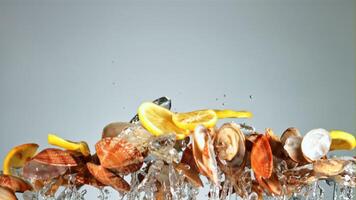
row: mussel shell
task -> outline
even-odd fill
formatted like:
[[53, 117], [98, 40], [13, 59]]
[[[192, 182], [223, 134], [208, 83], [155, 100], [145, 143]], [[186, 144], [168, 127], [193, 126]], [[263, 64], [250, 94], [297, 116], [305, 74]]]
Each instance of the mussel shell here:
[[143, 157], [141, 153], [135, 146], [123, 139], [116, 137], [111, 137], [113, 138], [107, 137], [109, 138], [104, 138], [97, 143], [95, 147], [96, 147], [96, 152], [102, 166], [106, 168], [111, 169], [121, 168], [126, 166], [143, 162]]
[[256, 175], [256, 176], [260, 176], [264, 178], [268, 178], [271, 176], [273, 168], [273, 157], [271, 148], [268, 140], [268, 136], [264, 135], [260, 135], [256, 140], [254, 144], [253, 145], [251, 153], [251, 166]]
[[43, 164], [54, 166], [58, 166], [69, 167], [77, 166], [78, 164], [77, 162], [69, 152], [60, 149], [52, 148], [47, 148], [38, 153], [37, 155], [32, 158], [33, 160]]
[[100, 182], [106, 185], [108, 185], [120, 192], [129, 192], [130, 190], [130, 186], [124, 179], [119, 176], [116, 175], [103, 167], [104, 166], [96, 165], [95, 164], [89, 162], [87, 165], [89, 172]]
[[6, 175], [2, 174], [4, 175], [0, 175], [0, 185], [1, 187], [5, 187], [10, 189], [14, 192], [23, 192], [27, 190], [32, 190], [32, 186], [28, 183], [22, 179], [21, 178], [10, 175]]

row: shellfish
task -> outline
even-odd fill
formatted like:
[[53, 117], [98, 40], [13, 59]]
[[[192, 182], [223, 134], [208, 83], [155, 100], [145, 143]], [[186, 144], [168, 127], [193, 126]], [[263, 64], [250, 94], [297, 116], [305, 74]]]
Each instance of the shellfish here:
[[17, 200], [17, 198], [14, 192], [9, 189], [5, 187], [0, 186], [0, 199], [3, 200]]
[[[116, 137], [108, 137], [101, 140], [95, 145], [98, 157], [102, 166], [109, 169], [114, 169], [118, 171], [124, 167], [137, 164], [142, 165], [143, 161], [143, 157], [141, 153], [135, 146], [123, 139]], [[125, 172], [128, 170], [125, 168]], [[138, 168], [133, 168], [136, 169]]]
[[320, 128], [321, 129], [314, 129], [308, 132], [303, 138], [301, 145], [301, 149], [303, 153], [305, 158], [310, 161], [314, 161], [320, 159], [326, 155], [329, 151], [331, 144], [331, 139], [328, 131]]
[[218, 185], [218, 173], [217, 164], [215, 159], [215, 155], [211, 138], [208, 129], [201, 125], [200, 125], [196, 127], [192, 136], [193, 140], [192, 147], [195, 162], [200, 172], [207, 177], [214, 183]]
[[23, 180], [17, 177], [9, 175], [0, 175], [0, 186], [8, 188], [14, 192], [24, 192], [27, 190], [32, 190], [32, 186], [30, 184]]
[[100, 182], [106, 185], [108, 185], [112, 187], [118, 191], [122, 192], [126, 192], [130, 191], [130, 186], [124, 179], [119, 176], [116, 175], [103, 167], [104, 166], [96, 165], [95, 164], [89, 162], [87, 165], [89, 172]]
[[259, 135], [254, 143], [252, 147], [251, 156], [251, 166], [253, 170], [256, 175], [264, 178], [268, 178], [271, 176], [273, 168], [273, 157], [272, 152], [267, 135]]
[[36, 162], [48, 165], [54, 166], [71, 167], [79, 165], [77, 163], [77, 162], [69, 152], [60, 149], [52, 148], [47, 148], [38, 153], [37, 155], [32, 158], [32, 160], [36, 161]]

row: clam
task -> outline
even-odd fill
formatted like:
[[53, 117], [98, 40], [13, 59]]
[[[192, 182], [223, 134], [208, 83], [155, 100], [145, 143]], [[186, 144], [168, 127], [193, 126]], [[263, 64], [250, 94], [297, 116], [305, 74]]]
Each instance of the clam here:
[[14, 192], [11, 190], [5, 187], [0, 186], [0, 199], [3, 200], [17, 200], [17, 198]]
[[285, 140], [284, 147], [283, 147], [288, 156], [294, 161], [298, 163], [305, 163], [307, 162], [303, 155], [302, 148], [301, 150], [301, 145], [303, 138], [299, 136], [290, 136]]
[[14, 176], [8, 175], [0, 175], [0, 186], [8, 188], [14, 192], [21, 192], [21, 193], [27, 190], [32, 190], [32, 186], [28, 183], [22, 179]]
[[266, 179], [262, 177], [256, 176], [256, 179], [257, 181], [260, 185], [263, 188], [268, 192], [271, 194], [277, 195], [281, 195], [282, 193], [282, 186], [279, 180], [278, 181], [278, 176], [274, 173], [272, 173], [271, 177]]
[[282, 134], [280, 138], [280, 140], [283, 145], [285, 144], [287, 139], [292, 136], [297, 137], [301, 137], [301, 135], [298, 129], [294, 127], [289, 127], [291, 128], [286, 129]]
[[266, 129], [266, 134], [268, 137], [269, 142], [272, 152], [273, 155], [279, 158], [285, 158], [285, 156], [282, 150], [283, 149], [283, 145], [279, 137], [275, 135], [273, 131], [269, 128]]
[[215, 155], [211, 138], [210, 134], [207, 129], [204, 126], [200, 125], [195, 128], [193, 135], [192, 133], [192, 137], [193, 139], [192, 147], [194, 159], [196, 164], [198, 168], [201, 173], [202, 174], [210, 179], [213, 183], [218, 184], [218, 173], [217, 164], [215, 159]]
[[52, 148], [47, 148], [38, 153], [37, 155], [32, 158], [35, 161], [42, 164], [54, 166], [67, 167], [71, 167], [79, 165], [77, 163], [77, 162], [69, 152], [60, 149]]
[[301, 148], [304, 156], [307, 160], [312, 161], [318, 160], [325, 156], [329, 151], [331, 144], [331, 138], [328, 131], [320, 128], [321, 129], [314, 129], [310, 131], [304, 136], [301, 144]]
[[[124, 167], [137, 164], [141, 165], [143, 162], [143, 157], [141, 153], [135, 146], [123, 139], [116, 137], [107, 137], [109, 138], [104, 138], [97, 143], [95, 147], [96, 147], [96, 152], [102, 166], [109, 169], [114, 169], [118, 171]], [[127, 172], [127, 168], [123, 171]]]
[[251, 161], [251, 166], [256, 176], [259, 176], [264, 178], [268, 178], [271, 176], [273, 168], [273, 157], [272, 152], [267, 135], [262, 135], [258, 136], [252, 147], [251, 156], [250, 155]]
[[318, 160], [313, 163], [313, 169], [316, 174], [320, 176], [326, 176], [330, 177], [331, 176], [335, 176], [340, 174], [344, 171], [344, 167], [349, 163], [345, 160], [342, 160], [331, 159], [327, 160]]
[[130, 127], [134, 126], [134, 124], [126, 122], [114, 122], [105, 126], [103, 130], [102, 137], [102, 138], [111, 137], [116, 137], [124, 130]]
[[230, 172], [228, 174], [237, 173], [243, 169], [246, 160], [246, 156], [245, 137], [240, 128], [238, 124], [232, 123], [226, 123], [218, 130], [214, 139], [214, 145], [216, 150], [220, 165], [225, 172]]
[[108, 185], [120, 192], [129, 192], [130, 190], [130, 186], [124, 179], [119, 176], [118, 176], [106, 169], [102, 166], [94, 164], [89, 162], [87, 165], [89, 172], [100, 182], [106, 185]]

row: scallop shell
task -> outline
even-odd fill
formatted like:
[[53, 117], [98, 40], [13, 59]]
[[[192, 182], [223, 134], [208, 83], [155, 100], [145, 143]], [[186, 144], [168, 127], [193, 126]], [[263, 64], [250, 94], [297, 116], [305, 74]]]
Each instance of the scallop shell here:
[[141, 163], [143, 162], [143, 157], [139, 150], [135, 146], [123, 139], [116, 137], [111, 137], [113, 138], [107, 137], [109, 138], [104, 138], [97, 143], [95, 147], [96, 147], [96, 152], [102, 166], [106, 168], [112, 169], [121, 168], [129, 165]]
[[45, 149], [40, 152], [35, 156], [32, 159], [37, 162], [40, 163], [53, 166], [63, 166], [70, 167], [77, 166], [77, 162], [69, 152], [60, 149], [52, 148], [48, 148], [46, 149]]
[[5, 187], [1, 187], [0, 185], [0, 199], [3, 200], [17, 200], [17, 198], [14, 192], [9, 189]]
[[10, 189], [14, 192], [23, 192], [27, 190], [32, 190], [32, 186], [28, 183], [22, 179], [21, 178], [10, 175], [0, 175], [0, 185], [1, 187], [5, 187]]
[[256, 140], [254, 144], [253, 145], [251, 153], [251, 166], [256, 175], [256, 176], [260, 176], [264, 178], [268, 178], [271, 176], [273, 168], [273, 157], [271, 148], [268, 140], [268, 136], [264, 135], [260, 135]]
[[87, 163], [87, 166], [89, 171], [97, 180], [106, 185], [108, 185], [120, 192], [129, 192], [130, 190], [130, 186], [124, 179], [119, 176], [118, 176], [106, 169], [102, 166], [93, 164], [94, 163]]
[[331, 138], [328, 131], [320, 128], [321, 129], [314, 129], [310, 131], [304, 136], [301, 144], [301, 148], [304, 156], [307, 160], [309, 160], [313, 161], [318, 160], [325, 156], [329, 151], [331, 144]]

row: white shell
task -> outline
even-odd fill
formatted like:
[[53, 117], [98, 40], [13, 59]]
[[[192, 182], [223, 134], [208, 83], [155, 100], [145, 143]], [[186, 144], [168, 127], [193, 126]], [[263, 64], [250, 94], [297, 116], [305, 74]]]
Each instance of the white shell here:
[[195, 129], [193, 135], [193, 140], [196, 141], [197, 146], [200, 151], [203, 151], [204, 150], [205, 142], [205, 132], [206, 130], [204, 126], [200, 125], [197, 125]]
[[302, 150], [303, 153], [306, 158], [313, 161], [321, 158], [327, 154], [330, 148], [331, 143], [331, 139], [328, 131], [324, 129], [318, 128], [320, 129], [314, 129], [308, 132], [303, 138], [301, 146]]

